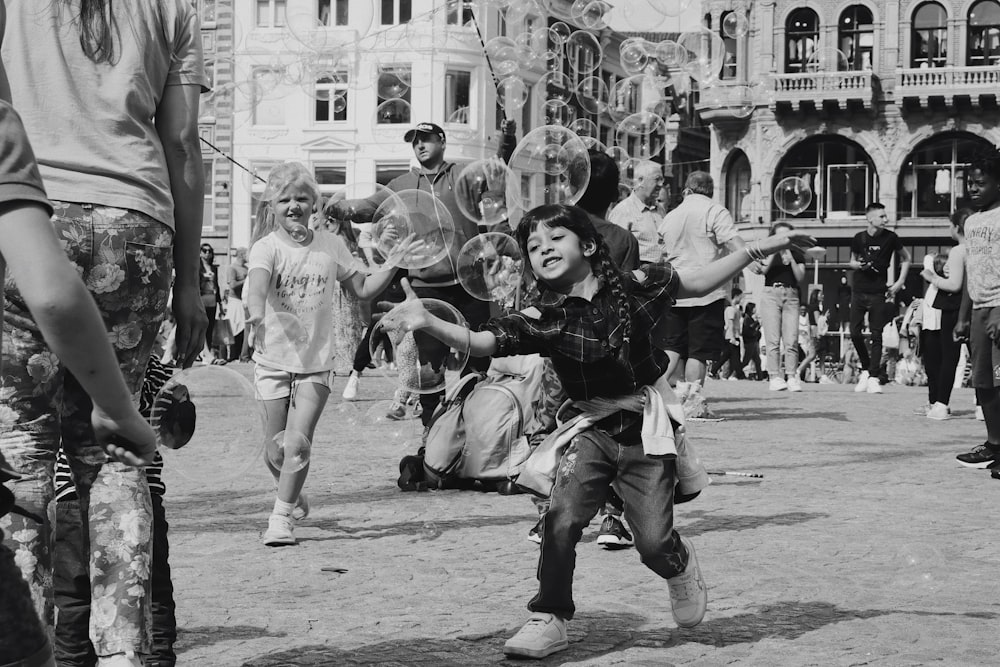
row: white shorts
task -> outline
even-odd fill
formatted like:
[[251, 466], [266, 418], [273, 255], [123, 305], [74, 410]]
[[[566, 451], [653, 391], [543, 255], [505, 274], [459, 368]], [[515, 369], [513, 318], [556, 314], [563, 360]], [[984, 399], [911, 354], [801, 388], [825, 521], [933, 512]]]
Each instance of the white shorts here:
[[332, 385], [333, 371], [329, 370], [313, 373], [294, 373], [265, 366], [257, 363], [254, 370], [254, 383], [258, 400], [274, 400], [286, 398], [292, 395], [296, 387], [304, 383], [318, 384], [330, 389]]

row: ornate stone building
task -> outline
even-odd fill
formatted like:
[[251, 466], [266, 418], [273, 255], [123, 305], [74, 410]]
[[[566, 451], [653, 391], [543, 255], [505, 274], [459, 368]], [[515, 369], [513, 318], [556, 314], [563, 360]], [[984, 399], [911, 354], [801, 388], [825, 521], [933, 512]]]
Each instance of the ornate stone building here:
[[[711, 125], [711, 169], [718, 185], [717, 196], [732, 210], [747, 238], [765, 234], [772, 221], [786, 220], [813, 233], [829, 250], [815, 272], [830, 294], [848, 262], [850, 237], [865, 227], [864, 212], [867, 203], [880, 200], [887, 208], [892, 226], [911, 250], [916, 267], [907, 283], [911, 294], [922, 292], [918, 268], [924, 254], [948, 245], [948, 214], [965, 204], [965, 180], [968, 165], [978, 151], [1000, 143], [997, 96], [1000, 86], [1000, 3], [996, 0], [703, 0], [704, 22], [725, 38], [727, 59], [718, 91], [702, 94], [697, 106], [703, 120]], [[793, 175], [809, 183], [813, 198], [803, 212], [792, 216], [774, 204], [775, 185]], [[722, 29], [730, 12], [747, 17], [749, 31], [733, 38]], [[745, 118], [738, 107], [746, 92], [741, 85], [753, 86], [753, 112]], [[730, 32], [743, 21], [729, 17]]]

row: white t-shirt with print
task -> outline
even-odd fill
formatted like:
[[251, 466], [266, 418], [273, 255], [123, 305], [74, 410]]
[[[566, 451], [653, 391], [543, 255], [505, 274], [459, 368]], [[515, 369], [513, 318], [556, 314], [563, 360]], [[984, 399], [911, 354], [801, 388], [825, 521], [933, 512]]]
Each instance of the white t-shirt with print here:
[[311, 373], [329, 370], [334, 367], [334, 344], [332, 332], [334, 295], [340, 283], [350, 278], [357, 272], [356, 261], [341, 238], [324, 231], [316, 231], [311, 242], [305, 247], [280, 238], [274, 231], [251, 246], [248, 259], [248, 270], [263, 269], [269, 273], [268, 286], [262, 331], [257, 333], [264, 345], [258, 345], [253, 357], [255, 362], [269, 367], [294, 373]]

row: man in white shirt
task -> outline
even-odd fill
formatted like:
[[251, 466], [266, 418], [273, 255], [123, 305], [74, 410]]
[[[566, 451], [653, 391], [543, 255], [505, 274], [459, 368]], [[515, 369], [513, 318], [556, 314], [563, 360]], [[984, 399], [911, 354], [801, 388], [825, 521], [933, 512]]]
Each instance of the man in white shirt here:
[[631, 195], [620, 202], [613, 208], [608, 216], [609, 221], [631, 232], [636, 238], [639, 244], [639, 258], [642, 263], [659, 261], [663, 258], [664, 246], [658, 228], [662, 220], [657, 207], [657, 197], [664, 184], [661, 166], [655, 162], [643, 161], [635, 168], [635, 184]]
[[[707, 361], [717, 358], [725, 343], [724, 313], [730, 287], [725, 286], [701, 297], [678, 299], [660, 327], [662, 344], [670, 359], [669, 377], [678, 376], [678, 394], [690, 396], [685, 402], [685, 411], [693, 418], [712, 418], [711, 413], [701, 395], [707, 371]], [[662, 220], [659, 229], [664, 245], [664, 256], [681, 275], [692, 275], [720, 257], [744, 249], [745, 243], [736, 230], [731, 214], [726, 208], [713, 201], [714, 183], [710, 174], [696, 170], [686, 179], [683, 202]]]

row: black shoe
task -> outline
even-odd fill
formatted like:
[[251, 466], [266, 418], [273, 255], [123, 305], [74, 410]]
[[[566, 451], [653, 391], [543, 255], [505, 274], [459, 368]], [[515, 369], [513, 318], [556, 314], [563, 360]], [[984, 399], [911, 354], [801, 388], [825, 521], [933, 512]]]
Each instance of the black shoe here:
[[528, 540], [537, 544], [541, 544], [543, 527], [544, 515], [542, 515], [534, 527], [528, 532]]
[[993, 468], [991, 472], [991, 477], [994, 479], [1000, 479], [1000, 468]]
[[956, 457], [960, 464], [966, 467], [978, 469], [985, 469], [990, 467], [994, 464], [1000, 462], [1000, 448], [995, 449], [987, 443], [978, 446], [968, 453], [962, 454]]
[[633, 537], [625, 527], [623, 521], [618, 517], [609, 514], [605, 518], [602, 524], [600, 532], [597, 539], [597, 543], [606, 549], [624, 549], [633, 546], [634, 542]]

